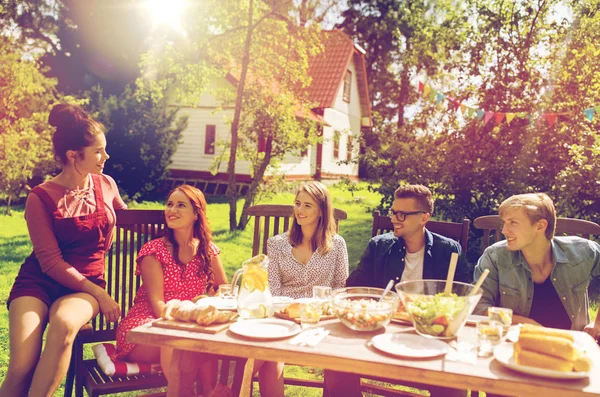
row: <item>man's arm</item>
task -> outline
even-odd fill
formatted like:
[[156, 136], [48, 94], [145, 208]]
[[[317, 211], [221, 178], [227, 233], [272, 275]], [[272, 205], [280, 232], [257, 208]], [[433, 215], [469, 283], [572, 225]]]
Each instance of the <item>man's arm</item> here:
[[356, 269], [351, 273], [346, 281], [346, 287], [355, 286], [369, 286], [373, 285], [374, 267], [374, 261], [375, 243], [372, 239], [363, 253], [359, 263]]
[[499, 278], [497, 264], [496, 265], [491, 257], [490, 250], [486, 249], [483, 254], [479, 259], [477, 264], [474, 269], [473, 282], [476, 282], [484, 271], [488, 269], [489, 273], [485, 280], [481, 286], [482, 296], [474, 310], [474, 314], [486, 315], [489, 307], [495, 306], [498, 300], [499, 286]]
[[[592, 250], [593, 254], [593, 264], [591, 272], [591, 276], [596, 278], [600, 277], [600, 245], [594, 241], [590, 241], [590, 246]], [[600, 315], [597, 314], [595, 320], [590, 323], [584, 327], [584, 331], [592, 336], [596, 341], [600, 340]]]

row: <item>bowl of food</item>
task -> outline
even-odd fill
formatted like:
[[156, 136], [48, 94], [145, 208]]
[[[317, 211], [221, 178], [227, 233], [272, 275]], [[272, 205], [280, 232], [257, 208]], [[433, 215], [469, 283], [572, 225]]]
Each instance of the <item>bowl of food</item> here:
[[473, 294], [474, 285], [460, 282], [453, 282], [449, 294], [445, 294], [446, 280], [417, 280], [415, 281], [407, 281], [398, 283], [395, 287], [404, 305], [417, 332], [423, 336], [439, 339], [450, 339], [455, 338], [466, 322], [481, 297], [481, 289]]
[[398, 295], [392, 291], [388, 291], [382, 300], [384, 289], [367, 287], [349, 287], [338, 289], [332, 292], [331, 302], [334, 314], [344, 325], [353, 330], [360, 331], [373, 331], [385, 327], [390, 321], [394, 312], [398, 306], [399, 300]]

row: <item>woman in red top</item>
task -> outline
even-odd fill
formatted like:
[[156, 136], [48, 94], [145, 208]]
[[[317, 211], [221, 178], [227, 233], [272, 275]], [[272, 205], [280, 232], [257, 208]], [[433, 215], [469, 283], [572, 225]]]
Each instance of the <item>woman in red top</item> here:
[[[172, 349], [130, 344], [125, 341], [126, 334], [129, 330], [159, 318], [167, 302], [174, 299], [190, 300], [221, 284], [228, 283], [219, 255], [220, 251], [213, 242], [206, 214], [207, 204], [201, 190], [188, 185], [180, 185], [169, 194], [165, 210], [166, 236], [146, 243], [138, 253], [136, 274], [141, 275], [143, 283], [137, 292], [134, 305], [119, 324], [116, 337], [117, 347], [115, 357], [129, 361], [151, 363], [160, 361], [166, 377], [171, 378], [169, 372]], [[217, 364], [215, 359], [208, 355], [198, 355], [199, 377], [203, 386], [205, 396], [210, 394], [215, 386]]]
[[[0, 397], [28, 396], [52, 396], [66, 374], [71, 356], [72, 344], [79, 329], [101, 311], [108, 321], [115, 322], [120, 316], [120, 306], [106, 293], [104, 277], [105, 255], [111, 243], [114, 224], [116, 219], [115, 210], [127, 208], [120, 197], [114, 179], [102, 174], [104, 164], [109, 157], [106, 151], [106, 141], [102, 124], [92, 119], [80, 107], [60, 103], [54, 107], [49, 116], [49, 124], [57, 128], [52, 138], [56, 157], [62, 161], [63, 167], [59, 175], [33, 189], [26, 202], [25, 216], [34, 251], [22, 265], [7, 301], [9, 311], [10, 357], [8, 371], [0, 390]], [[43, 332], [47, 328], [45, 349], [42, 353]]]

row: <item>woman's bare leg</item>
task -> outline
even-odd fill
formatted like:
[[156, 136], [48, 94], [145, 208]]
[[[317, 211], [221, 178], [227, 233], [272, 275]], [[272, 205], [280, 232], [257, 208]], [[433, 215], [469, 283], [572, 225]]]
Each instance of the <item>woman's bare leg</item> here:
[[146, 345], [137, 345], [125, 356], [124, 360], [130, 362], [149, 363], [151, 364], [160, 362], [160, 348], [158, 347]]
[[284, 397], [284, 382], [283, 377], [284, 363], [280, 362], [275, 362], [256, 360], [254, 370], [258, 371], [260, 392], [261, 396], [266, 397]]
[[51, 305], [49, 312], [49, 323], [45, 347], [34, 374], [29, 397], [46, 396], [51, 397], [54, 393], [67, 373], [72, 352], [72, 345], [79, 330], [98, 313], [99, 307], [95, 298], [85, 293], [75, 293], [60, 298]]
[[8, 371], [0, 389], [0, 397], [24, 396], [28, 394], [34, 372], [40, 356], [43, 335], [47, 322], [48, 306], [36, 297], [23, 296], [12, 301], [9, 308], [9, 319], [10, 351]]

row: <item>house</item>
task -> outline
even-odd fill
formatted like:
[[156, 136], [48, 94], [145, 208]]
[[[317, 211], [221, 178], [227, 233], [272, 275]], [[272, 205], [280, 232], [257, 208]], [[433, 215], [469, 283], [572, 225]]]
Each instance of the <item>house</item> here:
[[[364, 50], [353, 42], [346, 34], [338, 30], [323, 32], [324, 51], [310, 61], [308, 73], [313, 79], [308, 89], [310, 101], [319, 105], [312, 109], [310, 117], [319, 119], [323, 137], [323, 142], [307, 149], [301, 156], [289, 155], [284, 159], [281, 170], [287, 179], [294, 180], [351, 178], [358, 179], [358, 162], [340, 164], [339, 160], [355, 160], [360, 152], [359, 137], [363, 128], [370, 128], [372, 124], [364, 54]], [[196, 107], [183, 107], [180, 112], [189, 116], [187, 129], [183, 133], [182, 141], [173, 157], [169, 168], [172, 181], [202, 182], [202, 186], [207, 193], [225, 193], [227, 179], [227, 162], [223, 161], [215, 167], [214, 163], [219, 154], [214, 142], [225, 141], [230, 134], [230, 125], [227, 121], [233, 118], [234, 107], [223, 107], [210, 92], [212, 88], [234, 88], [235, 77], [229, 76], [212, 82]], [[239, 160], [236, 164], [236, 180], [242, 184], [250, 182], [250, 162]], [[210, 172], [214, 167], [217, 174]]]

